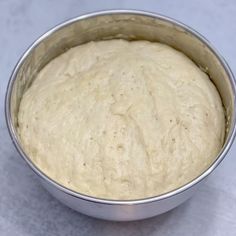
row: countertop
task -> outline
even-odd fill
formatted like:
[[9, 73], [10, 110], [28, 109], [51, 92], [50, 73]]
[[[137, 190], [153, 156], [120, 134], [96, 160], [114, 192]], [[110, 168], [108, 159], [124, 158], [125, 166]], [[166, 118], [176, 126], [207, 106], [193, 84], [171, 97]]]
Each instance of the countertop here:
[[158, 1], [152, 0], [141, 1], [135, 0], [104, 1], [68, 0], [44, 0], [38, 1], [34, 0], [0, 0], [0, 114], [0, 235], [20, 236], [73, 235], [107, 235], [111, 236], [122, 235], [146, 235], [173, 235], [178, 236], [197, 235], [236, 235], [236, 151], [236, 143], [232, 148], [227, 157], [193, 198], [177, 208], [165, 214], [146, 220], [125, 223], [109, 222], [91, 218], [73, 211], [55, 200], [40, 184], [32, 172], [20, 157], [11, 143], [6, 127], [4, 113], [4, 98], [7, 82], [16, 62], [27, 47], [39, 36], [53, 26], [65, 20], [78, 15], [96, 10], [120, 8], [127, 8], [147, 10], [160, 13], [174, 18], [181, 21], [197, 30], [213, 43], [228, 62], [232, 70], [236, 74], [236, 51], [235, 47], [236, 35], [236, 2], [232, 0], [200, 0], [196, 1], [182, 0], [162, 0]]

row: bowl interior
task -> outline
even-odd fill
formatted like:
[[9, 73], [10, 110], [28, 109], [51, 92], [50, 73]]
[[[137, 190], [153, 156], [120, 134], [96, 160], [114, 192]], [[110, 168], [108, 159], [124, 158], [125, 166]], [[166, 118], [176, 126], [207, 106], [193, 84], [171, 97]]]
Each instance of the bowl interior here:
[[8, 105], [9, 112], [8, 123], [10, 123], [10, 131], [12, 136], [16, 139], [18, 144], [20, 144], [17, 134], [17, 118], [20, 101], [22, 96], [34, 79], [39, 71], [50, 61], [70, 48], [90, 41], [102, 40], [116, 38], [120, 38], [130, 40], [145, 40], [161, 42], [169, 45], [184, 53], [208, 74], [220, 93], [226, 113], [226, 133], [224, 149], [232, 137], [235, 116], [234, 101], [235, 98], [234, 85], [231, 73], [225, 63], [204, 39], [187, 27], [163, 16], [159, 16], [137, 12], [131, 12], [129, 13], [120, 11], [120, 12], [94, 14], [90, 16], [74, 19], [51, 30], [34, 43], [21, 59], [14, 71], [8, 89]]

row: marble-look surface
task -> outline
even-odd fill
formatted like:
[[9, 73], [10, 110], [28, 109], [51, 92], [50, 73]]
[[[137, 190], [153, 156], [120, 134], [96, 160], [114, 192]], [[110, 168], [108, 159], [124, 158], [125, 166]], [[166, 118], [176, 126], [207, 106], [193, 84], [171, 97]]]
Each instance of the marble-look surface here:
[[56, 24], [74, 16], [90, 11], [115, 8], [128, 8], [148, 10], [161, 13], [177, 19], [191, 26], [207, 37], [224, 56], [235, 74], [236, 70], [235, 44], [236, 36], [236, 0], [200, 0], [196, 1], [180, 0], [148, 0], [144, 1], [134, 0], [100, 0], [96, 1], [76, 0], [44, 0], [40, 1], [32, 0], [0, 0], [0, 126], [0, 235], [20, 236], [61, 235], [138, 235], [215, 235], [236, 235], [236, 161], [235, 157], [236, 151], [236, 144], [231, 150], [228, 156], [200, 190], [195, 197], [173, 211], [154, 218], [137, 222], [120, 223], [103, 221], [91, 218], [75, 212], [64, 206], [48, 194], [41, 186], [32, 172], [20, 158], [10, 141], [4, 120], [4, 95], [8, 79], [13, 68], [23, 51], [41, 34]]

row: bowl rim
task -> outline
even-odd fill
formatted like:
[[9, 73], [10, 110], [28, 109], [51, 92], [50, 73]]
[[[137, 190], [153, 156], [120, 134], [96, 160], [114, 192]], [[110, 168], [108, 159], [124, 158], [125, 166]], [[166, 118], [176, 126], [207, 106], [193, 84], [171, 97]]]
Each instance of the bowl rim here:
[[114, 200], [95, 197], [80, 193], [68, 188], [57, 182], [42, 172], [30, 159], [24, 151], [16, 134], [16, 130], [14, 129], [10, 110], [11, 106], [11, 96], [14, 83], [19, 70], [27, 57], [34, 48], [37, 47], [40, 42], [62, 28], [81, 20], [100, 16], [118, 14], [128, 14], [145, 16], [155, 18], [176, 25], [181, 28], [182, 28], [192, 35], [197, 38], [205, 45], [209, 48], [219, 61], [227, 74], [234, 97], [233, 104], [235, 109], [236, 97], [235, 99], [236, 91], [235, 93], [236, 88], [234, 76], [226, 61], [212, 45], [212, 44], [199, 33], [188, 26], [172, 18], [162, 15], [162, 14], [139, 10], [129, 9], [113, 9], [111, 10], [95, 11], [78, 16], [65, 21], [48, 30], [35, 40], [22, 55], [13, 70], [8, 83], [5, 98], [5, 115], [7, 127], [12, 141], [20, 155], [27, 163], [34, 172], [45, 181], [53, 185], [57, 189], [73, 197], [87, 201], [97, 203], [111, 205], [132, 205], [148, 203], [156, 201], [160, 201], [180, 194], [202, 181], [205, 178], [220, 164], [228, 152], [234, 140], [236, 133], [236, 109], [233, 110], [232, 117], [232, 127], [229, 131], [227, 139], [224, 145], [214, 161], [207, 169], [194, 179], [180, 187], [160, 195], [140, 199], [128, 200]]

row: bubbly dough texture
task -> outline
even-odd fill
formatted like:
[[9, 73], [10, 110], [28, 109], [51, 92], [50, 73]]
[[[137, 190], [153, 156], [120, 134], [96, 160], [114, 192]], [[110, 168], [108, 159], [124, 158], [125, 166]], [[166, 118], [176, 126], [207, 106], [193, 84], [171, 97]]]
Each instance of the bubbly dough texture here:
[[65, 186], [81, 193], [103, 198], [124, 200], [144, 198], [164, 193], [181, 186], [196, 177], [212, 163], [222, 146], [225, 132], [225, 124], [224, 113], [220, 97], [215, 87], [207, 75], [198, 68], [190, 59], [180, 52], [164, 44], [141, 41], [130, 42], [122, 40], [109, 40], [89, 43], [73, 48], [50, 62], [39, 74], [29, 89], [25, 93], [21, 102], [18, 119], [19, 123], [19, 135], [26, 152], [40, 169], [50, 177]]

